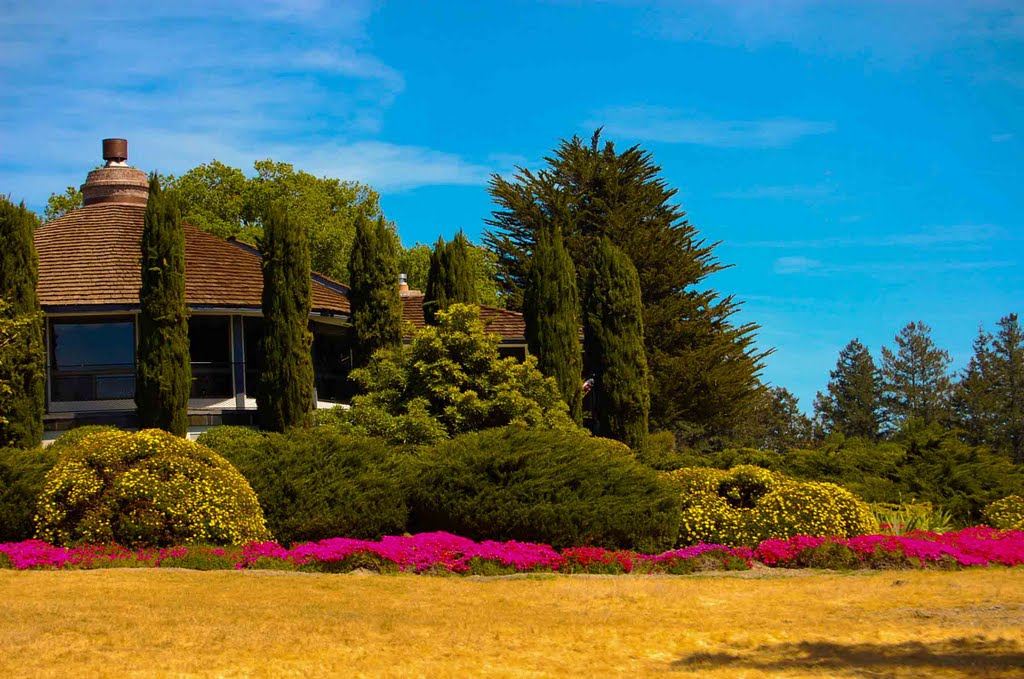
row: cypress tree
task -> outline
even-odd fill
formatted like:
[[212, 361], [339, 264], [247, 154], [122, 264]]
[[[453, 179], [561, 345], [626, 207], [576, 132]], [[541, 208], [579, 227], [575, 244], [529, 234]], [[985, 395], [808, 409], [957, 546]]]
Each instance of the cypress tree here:
[[348, 266], [352, 312], [352, 322], [355, 333], [355, 347], [354, 354], [356, 367], [365, 366], [375, 351], [384, 348], [400, 346], [402, 341], [401, 330], [402, 315], [400, 294], [398, 288], [398, 271], [397, 256], [394, 239], [383, 217], [373, 222], [361, 214], [356, 220], [354, 241]]
[[150, 178], [148, 203], [145, 214], [141, 245], [142, 252], [138, 349], [135, 400], [140, 428], [159, 428], [179, 436], [186, 436], [188, 424], [188, 403], [192, 382], [185, 291], [185, 242], [176, 195], [161, 190], [159, 180], [155, 174]]
[[446, 244], [441, 236], [436, 243], [431, 255], [424, 301], [424, 312], [427, 322], [432, 324], [437, 311], [447, 309], [450, 304], [457, 303], [478, 304], [478, 295], [476, 287], [475, 276], [469, 253], [470, 245], [461, 230], [454, 239]]
[[575, 267], [563, 244], [561, 232], [557, 227], [541, 231], [531, 259], [531, 265], [524, 296], [524, 318], [526, 326], [526, 336], [530, 352], [538, 358], [538, 366], [542, 373], [556, 380], [563, 398], [569, 406], [571, 417], [578, 423], [582, 423], [582, 359], [579, 338], [579, 314]]
[[448, 299], [447, 269], [445, 265], [446, 246], [443, 237], [439, 237], [431, 252], [425, 290], [423, 309], [426, 322], [433, 325], [436, 312], [447, 307]]
[[830, 380], [824, 393], [819, 393], [814, 405], [819, 424], [827, 433], [840, 432], [846, 436], [877, 440], [880, 434], [882, 386], [879, 373], [867, 347], [855, 338], [840, 351], [835, 370], [830, 371]]
[[5, 412], [0, 413], [0, 447], [8, 445], [25, 448], [34, 447], [42, 441], [45, 377], [45, 355], [43, 341], [43, 324], [37, 292], [38, 276], [38, 258], [33, 239], [34, 230], [38, 225], [38, 218], [22, 204], [17, 207], [5, 197], [0, 196], [0, 285], [0, 297], [7, 305], [5, 313], [16, 319], [26, 321], [4, 347], [5, 360], [0, 361], [0, 384], [8, 389]]
[[643, 313], [638, 275], [629, 258], [607, 238], [602, 238], [594, 249], [584, 305], [585, 346], [588, 373], [593, 375], [595, 396], [594, 415], [597, 434], [619, 440], [636, 450], [643, 445], [648, 432], [650, 401], [647, 364], [644, 348]]
[[309, 329], [309, 317], [311, 309], [311, 285], [310, 253], [307, 232], [279, 204], [268, 207], [264, 222], [263, 253], [263, 272], [262, 311], [264, 319], [264, 334], [262, 341], [265, 364], [257, 395], [257, 404], [262, 427], [267, 430], [281, 432], [292, 427], [308, 425], [313, 407], [314, 378], [311, 354], [312, 334]]

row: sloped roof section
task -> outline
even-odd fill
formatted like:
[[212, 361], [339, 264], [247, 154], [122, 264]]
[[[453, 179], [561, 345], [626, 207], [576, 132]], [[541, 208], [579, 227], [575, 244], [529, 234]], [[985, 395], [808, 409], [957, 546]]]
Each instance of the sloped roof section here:
[[[505, 342], [525, 342], [525, 322], [521, 313], [485, 306], [481, 306], [481, 317], [487, 326], [489, 332], [500, 334]], [[422, 292], [410, 291], [402, 294], [403, 312], [403, 321], [412, 323], [416, 329], [422, 329], [426, 324], [423, 309], [425, 296]]]
[[[38, 228], [34, 238], [40, 261], [39, 297], [45, 312], [71, 308], [115, 306], [122, 308], [136, 308], [139, 304], [141, 240], [145, 207], [120, 204], [96, 204], [77, 209]], [[186, 245], [186, 297], [189, 307], [218, 307], [248, 309], [260, 309], [263, 279], [260, 256], [253, 250], [217, 237], [186, 224], [184, 228]], [[314, 312], [349, 314], [350, 306], [343, 286], [318, 275], [313, 275], [312, 306]]]

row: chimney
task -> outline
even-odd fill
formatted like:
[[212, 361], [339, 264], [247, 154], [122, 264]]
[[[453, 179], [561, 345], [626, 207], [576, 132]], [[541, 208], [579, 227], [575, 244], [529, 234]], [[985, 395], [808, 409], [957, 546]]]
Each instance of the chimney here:
[[410, 289], [408, 283], [407, 278], [407, 274], [403, 273], [399, 273], [398, 281], [399, 289], [400, 293], [408, 293]]
[[145, 173], [127, 165], [128, 151], [128, 143], [126, 139], [111, 138], [102, 140], [103, 157], [106, 162], [105, 166], [91, 171], [81, 188], [84, 205], [107, 204], [145, 206], [148, 201], [148, 179]]

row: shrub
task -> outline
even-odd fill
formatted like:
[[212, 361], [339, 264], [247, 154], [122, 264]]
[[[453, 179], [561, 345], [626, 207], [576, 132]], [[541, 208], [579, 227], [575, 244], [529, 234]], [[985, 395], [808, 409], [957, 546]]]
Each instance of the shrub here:
[[56, 466], [47, 474], [37, 509], [37, 537], [55, 544], [90, 542], [116, 542], [122, 544], [160, 546], [196, 542], [239, 544], [269, 537], [258, 501], [249, 484], [228, 461], [208, 448], [158, 430], [144, 430], [136, 434], [118, 431], [97, 432], [61, 449]]
[[1024, 497], [1012, 495], [992, 503], [985, 508], [984, 513], [986, 519], [992, 527], [1000, 529], [1019, 530], [1024, 531]]
[[336, 537], [374, 539], [389, 533], [401, 533], [405, 531], [408, 512], [400, 484], [388, 470], [392, 449], [380, 439], [348, 436], [326, 427], [311, 429], [296, 429], [284, 434], [261, 435], [250, 430], [248, 435], [238, 431], [218, 433], [210, 437], [223, 455], [235, 464], [252, 485], [260, 500], [270, 529], [282, 543], [319, 540]]
[[212, 427], [198, 436], [196, 442], [217, 452], [239, 467], [239, 459], [256, 453], [266, 437], [257, 430], [248, 427], [227, 425]]
[[770, 538], [787, 538], [797, 535], [820, 536], [851, 536], [870, 532], [875, 526], [868, 506], [846, 490], [829, 483], [795, 481], [779, 473], [748, 465], [727, 470], [700, 468], [681, 469], [665, 475], [678, 483], [683, 499], [679, 544], [715, 543], [751, 546]]
[[548, 543], [555, 547], [593, 546], [653, 551], [672, 546], [678, 525], [678, 501], [672, 489], [651, 470], [638, 463], [623, 444], [570, 432], [507, 427], [464, 435], [405, 457], [402, 468], [411, 508], [412, 531], [447, 531], [473, 539], [512, 540]]
[[62, 434], [50, 444], [49, 449], [56, 452], [76, 445], [83, 439], [95, 433], [111, 431], [117, 431], [116, 427], [105, 425], [84, 425], [69, 430]]
[[923, 531], [940, 533], [952, 530], [952, 517], [948, 511], [941, 509], [936, 509], [930, 502], [897, 504], [877, 503], [871, 507], [880, 532], [897, 535], [901, 535], [918, 531]]
[[25, 450], [13, 448], [0, 448], [0, 543], [21, 541], [31, 538], [34, 528], [33, 519], [37, 502], [46, 475], [57, 461], [57, 454], [50, 449]]

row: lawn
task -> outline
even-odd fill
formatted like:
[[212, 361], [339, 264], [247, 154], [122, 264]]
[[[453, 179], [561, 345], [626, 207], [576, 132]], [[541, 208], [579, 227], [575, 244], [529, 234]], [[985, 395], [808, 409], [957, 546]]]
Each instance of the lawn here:
[[798, 676], [1019, 677], [1024, 663], [1024, 569], [989, 568], [955, 572], [911, 571], [838, 574], [777, 571], [705, 576], [521, 576], [506, 578], [296, 574], [259, 571], [225, 572], [132, 569], [59, 572], [0, 570], [0, 676], [108, 676], [141, 675], [208, 676], [504, 676], [656, 675], [716, 677]]

